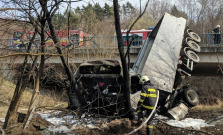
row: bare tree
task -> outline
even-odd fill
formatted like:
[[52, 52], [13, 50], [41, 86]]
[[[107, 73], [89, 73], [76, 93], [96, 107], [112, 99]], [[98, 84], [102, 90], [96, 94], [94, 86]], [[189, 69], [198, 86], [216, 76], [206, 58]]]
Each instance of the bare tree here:
[[[124, 79], [123, 85], [124, 85], [123, 87], [125, 99], [125, 108], [126, 116], [133, 120], [134, 116], [134, 115], [131, 109], [130, 96], [130, 82], [129, 65], [129, 52], [130, 44], [128, 44], [128, 47], [126, 55], [124, 52], [124, 48], [121, 31], [120, 24], [120, 20], [119, 9], [118, 0], [113, 0], [114, 10], [115, 22], [115, 26], [117, 38], [118, 44], [119, 53], [122, 65], [123, 75], [123, 81]], [[145, 12], [145, 10], [148, 5], [149, 0], [148, 0], [144, 10], [139, 16], [133, 23], [130, 27], [128, 31], [127, 32], [127, 43], [129, 43], [129, 32], [130, 32], [132, 28], [135, 24]], [[128, 56], [128, 61], [127, 63], [126, 56]]]
[[188, 15], [188, 22], [189, 26], [198, 32], [203, 33], [210, 33], [217, 23], [218, 24], [222, 24], [222, 4], [221, 0], [215, 0], [211, 1], [205, 0], [181, 0], [183, 1], [179, 1], [179, 4], [176, 6], [178, 7]]
[[[63, 64], [71, 85], [73, 84], [75, 80], [73, 79], [72, 74], [62, 54], [62, 50], [60, 48], [59, 40], [58, 40], [54, 27], [52, 23], [52, 18], [58, 9], [61, 2], [68, 2], [63, 0], [59, 1], [55, 0], [50, 1], [40, 0], [39, 1], [33, 0], [25, 1], [27, 0], [5, 0], [5, 4], [10, 2], [17, 5], [19, 8], [20, 14], [19, 18], [27, 18], [29, 19], [28, 23], [29, 23], [33, 26], [40, 36], [41, 40], [41, 44], [40, 42], [41, 47], [40, 52], [41, 50], [41, 59], [40, 66], [41, 67], [37, 68], [37, 73], [35, 89], [30, 105], [27, 117], [26, 117], [25, 121], [28, 121], [30, 115], [34, 108], [33, 104], [35, 104], [36, 100], [36, 96], [38, 95], [39, 91], [39, 84], [41, 75], [43, 72], [45, 58], [44, 57], [45, 48], [44, 50], [46, 40], [45, 36], [47, 32], [46, 31], [46, 25], [48, 22], [48, 26], [53, 40], [56, 45], [57, 50], [60, 55], [61, 60]], [[10, 125], [14, 123], [16, 123], [17, 114], [18, 107], [22, 98], [23, 93], [29, 81], [29, 73], [33, 71], [36, 67], [36, 62], [34, 62], [32, 69], [33, 70], [27, 71], [27, 62], [28, 56], [25, 56], [25, 58], [23, 66], [23, 71], [21, 76], [22, 77], [18, 79], [16, 87], [13, 98], [10, 105], [8, 112], [6, 116], [6, 121], [4, 124], [4, 128], [6, 128]], [[28, 52], [30, 51], [32, 44], [35, 38], [35, 36], [34, 35], [32, 39], [29, 43], [29, 45], [27, 51]], [[79, 100], [82, 97], [78, 96], [77, 96]], [[76, 95], [80, 94], [77, 91]], [[26, 123], [25, 122], [24, 127], [26, 127]], [[73, 88], [72, 86], [71, 89]]]
[[[15, 123], [17, 121], [16, 118], [17, 112], [20, 102], [22, 99], [23, 93], [29, 81], [29, 72], [31, 72], [35, 70], [36, 64], [37, 58], [36, 58], [31, 71], [25, 71], [27, 70], [26, 68], [27, 64], [28, 56], [25, 56], [25, 58], [23, 66], [23, 72], [20, 79], [17, 82], [17, 83], [13, 98], [12, 100], [6, 116], [6, 120], [4, 124], [4, 128], [6, 128], [11, 124]], [[16, 4], [27, 14], [31, 24], [32, 24], [36, 31], [35, 33], [38, 32], [41, 38], [41, 52], [44, 53], [45, 39], [45, 32], [44, 30], [46, 21], [45, 17], [45, 13], [42, 11], [40, 11], [44, 13], [37, 14], [38, 18], [36, 22], [34, 18], [31, 14], [31, 11], [33, 7], [34, 3], [33, 4], [30, 0], [28, 3], [25, 1], [12, 1]], [[36, 79], [38, 80], [36, 81], [39, 82], [42, 71], [43, 73], [44, 61], [44, 55], [41, 55], [40, 69], [39, 70], [37, 78]], [[29, 52], [34, 41], [36, 34], [34, 34], [34, 35], [29, 43], [27, 50], [27, 52]], [[39, 83], [36, 83], [38, 84], [35, 87], [35, 91], [39, 91]], [[27, 119], [28, 117], [30, 115], [27, 115]], [[22, 6], [25, 5], [26, 7]], [[34, 101], [33, 101], [31, 102], [36, 102]], [[46, 4], [45, 7], [46, 9]], [[28, 8], [29, 10], [26, 9]]]
[[[11, 102], [6, 116], [5, 121], [3, 128], [5, 129], [6, 128], [12, 124], [16, 123], [17, 119], [17, 111], [21, 101], [23, 94], [24, 91], [29, 81], [29, 73], [33, 71], [36, 64], [36, 59], [33, 65], [33, 66], [32, 70], [28, 71], [27, 70], [27, 66], [28, 56], [25, 56], [24, 62], [22, 68], [23, 66], [23, 70], [21, 76], [17, 81], [17, 82], [14, 94]], [[29, 52], [33, 41], [35, 37], [35, 34], [29, 44], [27, 52]]]
[[170, 0], [151, 0], [150, 5], [147, 11], [148, 13], [152, 18], [154, 20], [157, 22], [160, 18], [161, 17], [163, 16], [165, 12], [170, 12], [171, 7], [172, 7], [170, 3]]

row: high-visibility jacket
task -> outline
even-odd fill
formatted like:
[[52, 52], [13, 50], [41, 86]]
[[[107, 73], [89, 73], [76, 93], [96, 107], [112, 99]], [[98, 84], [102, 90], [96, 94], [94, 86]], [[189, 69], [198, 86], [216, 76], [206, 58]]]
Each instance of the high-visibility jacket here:
[[146, 83], [145, 83], [142, 88], [140, 96], [140, 99], [138, 103], [138, 108], [139, 110], [143, 109], [143, 110], [147, 109], [145, 110], [151, 110], [151, 112], [154, 107], [157, 99], [157, 91], [154, 86], [150, 83], [150, 81]]
[[212, 33], [215, 34], [222, 34], [222, 31], [218, 28], [214, 28], [216, 29], [213, 29]]
[[216, 29], [213, 29], [212, 33], [214, 33], [214, 44], [220, 44], [221, 40], [221, 36], [222, 32], [219, 28], [214, 28]]

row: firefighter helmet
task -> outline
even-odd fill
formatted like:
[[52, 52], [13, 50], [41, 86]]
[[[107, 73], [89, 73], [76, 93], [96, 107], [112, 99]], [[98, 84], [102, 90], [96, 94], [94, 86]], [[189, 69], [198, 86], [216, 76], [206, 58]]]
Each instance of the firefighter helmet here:
[[146, 76], [142, 76], [139, 81], [140, 84], [143, 84], [149, 81], [149, 78]]

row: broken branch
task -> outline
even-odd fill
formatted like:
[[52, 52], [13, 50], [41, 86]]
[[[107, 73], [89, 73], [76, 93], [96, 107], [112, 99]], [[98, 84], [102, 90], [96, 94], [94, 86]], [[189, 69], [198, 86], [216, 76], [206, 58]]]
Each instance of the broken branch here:
[[9, 54], [0, 56], [0, 58], [3, 58], [13, 56], [23, 55], [36, 56], [44, 55], [47, 56], [63, 56], [63, 54], [56, 54], [42, 53], [34, 53], [36, 54], [32, 53], [11, 53], [13, 54]]

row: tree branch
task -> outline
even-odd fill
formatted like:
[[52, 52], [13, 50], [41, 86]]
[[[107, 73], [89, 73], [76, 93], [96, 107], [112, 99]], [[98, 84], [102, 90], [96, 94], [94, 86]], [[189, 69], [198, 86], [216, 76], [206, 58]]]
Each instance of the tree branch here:
[[148, 0], [144, 9], [142, 13], [140, 11], [140, 14], [137, 18], [132, 24], [127, 32], [127, 42], [128, 46], [127, 44], [127, 50], [125, 55], [125, 59], [128, 54], [128, 70], [130, 68], [130, 64], [129, 66], [130, 62], [130, 57], [129, 52], [131, 44], [131, 42], [129, 45], [129, 34], [131, 30], [133, 27], [137, 22], [144, 14], [148, 6], [148, 4], [150, 0]]

